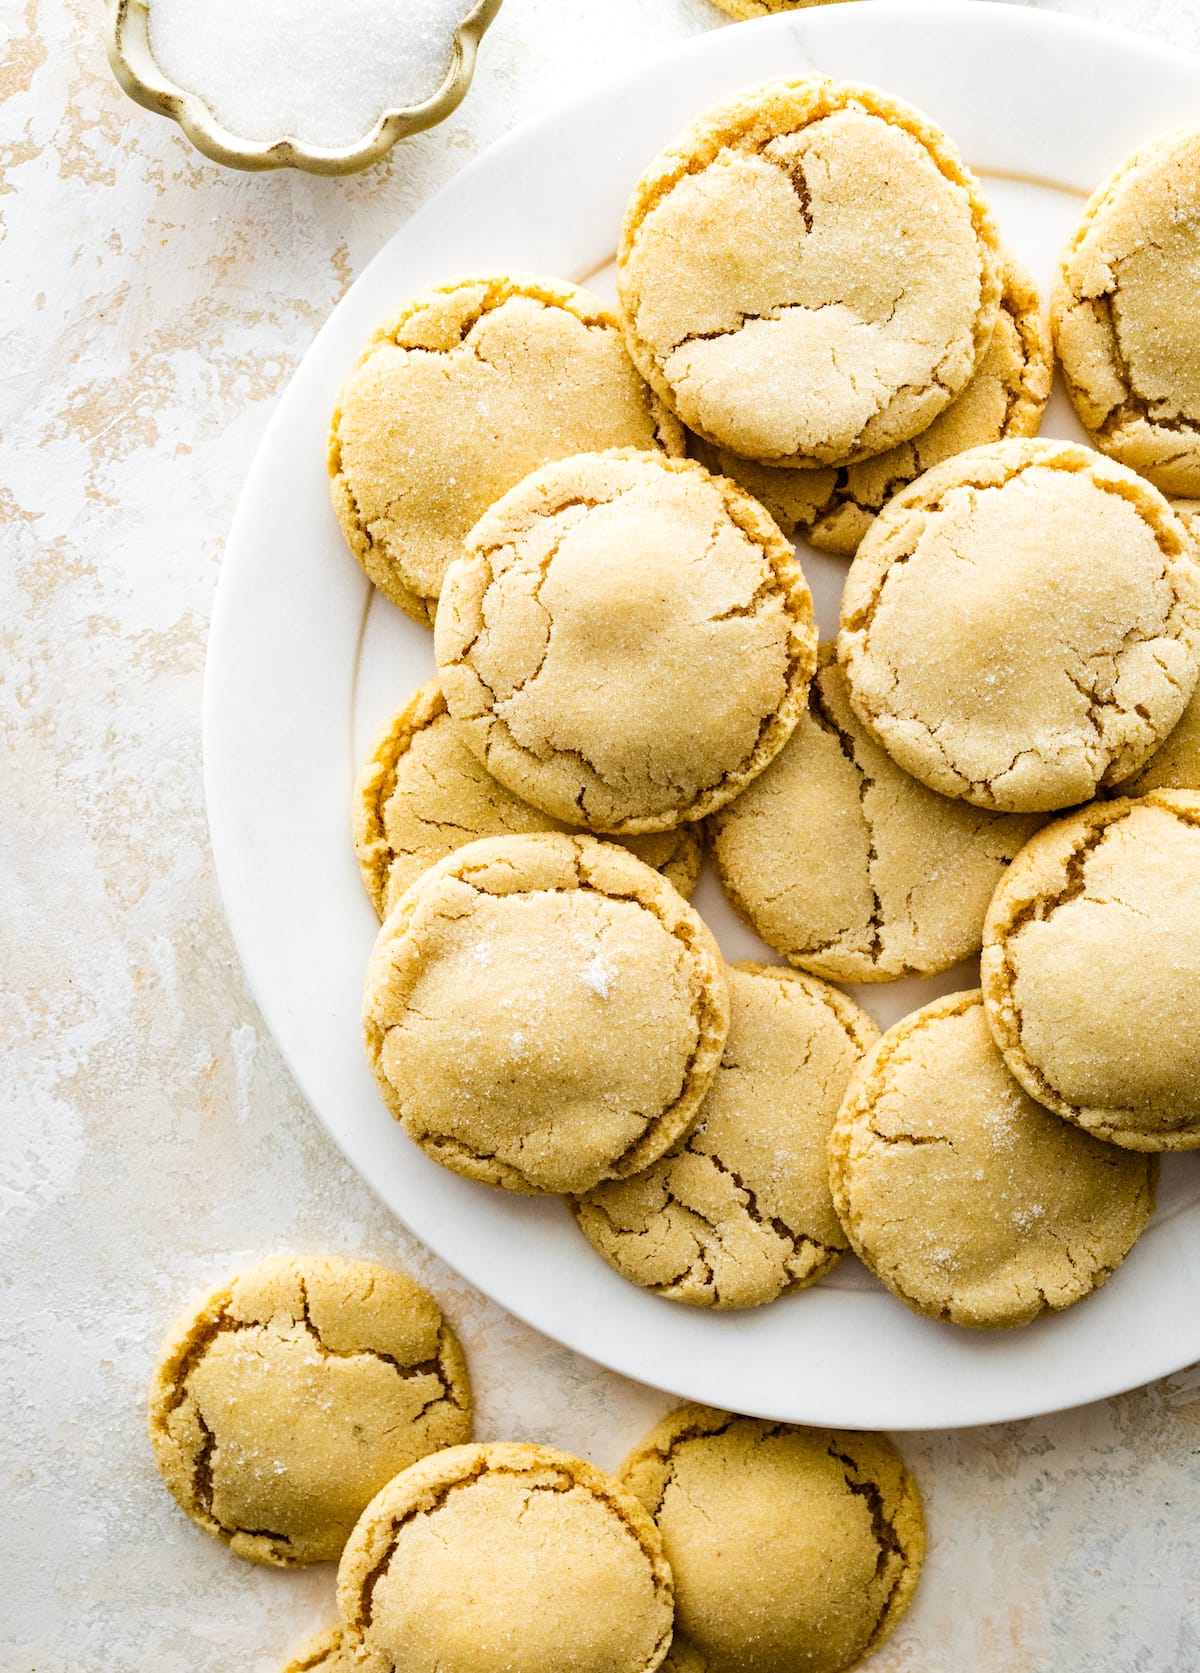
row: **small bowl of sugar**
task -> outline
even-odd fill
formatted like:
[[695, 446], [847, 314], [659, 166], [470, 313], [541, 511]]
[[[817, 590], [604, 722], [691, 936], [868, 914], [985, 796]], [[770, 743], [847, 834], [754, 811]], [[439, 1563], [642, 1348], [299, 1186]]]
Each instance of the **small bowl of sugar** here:
[[470, 86], [478, 45], [503, 0], [107, 0], [107, 51], [119, 85], [140, 105], [176, 120], [199, 150], [221, 164], [248, 170], [293, 167], [321, 174], [348, 174], [379, 160], [397, 140], [439, 123], [458, 106]]

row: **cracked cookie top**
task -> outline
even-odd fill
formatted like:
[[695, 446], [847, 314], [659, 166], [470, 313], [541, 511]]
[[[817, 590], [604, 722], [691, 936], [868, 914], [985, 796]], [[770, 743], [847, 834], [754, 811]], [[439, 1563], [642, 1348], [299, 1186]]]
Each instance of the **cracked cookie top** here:
[[368, 1055], [384, 1098], [407, 1132], [434, 1159], [465, 1176], [519, 1192], [585, 1192], [605, 1179], [634, 1174], [664, 1153], [691, 1123], [717, 1068], [728, 1027], [728, 993], [723, 963], [710, 932], [669, 883], [621, 847], [582, 836], [539, 834], [485, 840], [465, 846], [431, 869], [397, 902], [382, 926], [367, 972], [364, 1019]]
[[464, 739], [492, 774], [516, 793], [562, 821], [620, 835], [662, 830], [702, 817], [732, 798], [779, 750], [801, 713], [816, 656], [811, 597], [791, 547], [765, 512], [744, 491], [693, 462], [627, 450], [568, 459], [534, 473], [484, 515], [448, 576], [434, 636], [442, 691]]
[[640, 1503], [611, 1478], [579, 1458], [540, 1445], [495, 1443], [450, 1449], [411, 1468], [391, 1482], [367, 1508], [345, 1549], [338, 1575], [339, 1605], [355, 1668], [369, 1673], [585, 1673], [651, 1673], [661, 1664], [672, 1634], [672, 1581], [655, 1525]]
[[344, 1640], [342, 1624], [338, 1623], [309, 1640], [284, 1669], [284, 1673], [350, 1673], [352, 1665], [351, 1654]]
[[978, 952], [987, 905], [1007, 866], [1043, 820], [1036, 814], [999, 814], [938, 795], [896, 766], [855, 715], [832, 646], [824, 646], [809, 695], [809, 708], [781, 753], [747, 789], [708, 823], [713, 859], [727, 897], [750, 926], [791, 963], [829, 980], [867, 982], [936, 974]]
[[282, 1566], [336, 1559], [359, 1513], [385, 1481], [427, 1453], [466, 1441], [471, 1431], [470, 1387], [461, 1348], [433, 1298], [402, 1274], [381, 1266], [333, 1257], [275, 1257], [235, 1276], [178, 1325], [163, 1350], [152, 1384], [149, 1427], [159, 1466], [172, 1493], [189, 1516], [243, 1557]]
[[[567, 826], [523, 801], [492, 777], [464, 742], [446, 704], [439, 684], [435, 679], [421, 686], [382, 726], [355, 783], [352, 816], [354, 843], [365, 888], [381, 918], [424, 870], [467, 842], [491, 836], [565, 830]], [[687, 898], [695, 887], [701, 863], [700, 843], [689, 826], [622, 840], [632, 853], [659, 871]]]
[[879, 1035], [874, 1023], [851, 999], [821, 982], [777, 966], [745, 963], [729, 967], [730, 1026], [720, 1066], [692, 1130], [665, 1157], [627, 1180], [602, 1185], [573, 1204], [580, 1227], [598, 1253], [632, 1282], [675, 1300], [699, 1306], [742, 1308], [769, 1302], [784, 1291], [813, 1283], [835, 1266], [846, 1246], [829, 1194], [826, 1155], [828, 1133], [854, 1065]]
[[1170, 133], [1134, 153], [1092, 197], [1065, 252], [1052, 303], [1052, 323], [1057, 351], [1075, 410], [1098, 448], [1150, 478], [1165, 494], [1200, 496], [1200, 128]]
[[1082, 801], [1140, 768], [1178, 721], [1196, 685], [1200, 659], [1200, 566], [1186, 530], [1161, 494], [1132, 472], [1082, 446], [1046, 440], [1022, 440], [973, 450], [935, 468], [890, 501], [857, 551], [844, 589], [838, 650], [856, 713], [901, 767], [941, 794], [1005, 811], [1052, 810]]
[[655, 1517], [676, 1582], [676, 1634], [671, 1665], [686, 1673], [843, 1673], [878, 1646], [903, 1617], [917, 1585], [927, 1545], [920, 1490], [885, 1436], [793, 1427], [689, 1405], [664, 1418], [624, 1463], [618, 1477]]
[[990, 1027], [1011, 1071], [1041, 1104], [1114, 1144], [1147, 1152], [1200, 1148], [1200, 793], [1159, 790], [1139, 800], [1122, 799], [1086, 808], [1041, 832], [1019, 856], [993, 900], [985, 926], [982, 977]]
[[915, 110], [870, 87], [811, 77], [756, 86], [710, 109], [649, 167], [627, 208], [618, 258], [618, 286], [630, 353], [652, 386], [694, 432], [744, 458], [782, 465], [841, 465], [883, 451], [921, 432], [963, 390], [981, 359], [994, 329], [1001, 286], [997, 232], [977, 184], [945, 136]]
[[555, 279], [485, 275], [424, 291], [378, 331], [341, 391], [328, 442], [334, 509], [352, 551], [369, 578], [385, 595], [420, 623], [431, 624], [446, 569], [483, 511], [532, 469], [574, 453], [620, 445], [683, 451], [682, 430], [633, 368], [615, 315], [594, 295]]
[[942, 997], [890, 1029], [856, 1072], [831, 1135], [829, 1157], [834, 1204], [855, 1252], [892, 1293], [916, 1311], [955, 1324], [981, 1328], [1013, 1327], [1077, 1303], [1105, 1282], [1132, 1247], [1152, 1214], [1157, 1163], [1115, 1148], [1064, 1122], [1032, 1099], [1010, 1074], [990, 1035], [980, 992]]
[[758, 464], [694, 439], [689, 445], [701, 462], [740, 483], [763, 504], [786, 534], [803, 536], [814, 548], [851, 558], [887, 500], [933, 466], [964, 451], [1010, 437], [1030, 437], [1037, 432], [1052, 385], [1052, 351], [1041, 299], [1028, 273], [1009, 251], [1003, 252], [1003, 294], [994, 332], [981, 362], [963, 392], [919, 435], [869, 459], [837, 469], [799, 469]]

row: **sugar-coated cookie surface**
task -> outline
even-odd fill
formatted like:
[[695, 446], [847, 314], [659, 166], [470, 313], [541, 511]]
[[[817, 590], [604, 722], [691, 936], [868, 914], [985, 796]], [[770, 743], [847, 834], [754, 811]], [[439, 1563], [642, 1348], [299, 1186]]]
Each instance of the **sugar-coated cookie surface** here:
[[1039, 814], [998, 814], [937, 794], [897, 767], [850, 708], [844, 674], [826, 645], [810, 690], [808, 710], [780, 754], [737, 799], [713, 816], [708, 826], [714, 863], [727, 897], [750, 926], [791, 963], [831, 981], [873, 981], [933, 975], [978, 952], [987, 905], [1007, 866], [1043, 820]]
[[809, 591], [790, 545], [760, 506], [741, 489], [691, 461], [628, 450], [570, 458], [534, 473], [485, 513], [447, 576], [434, 639], [441, 686], [461, 735], [495, 778], [557, 819], [621, 836], [667, 829], [702, 817], [733, 797], [779, 751], [803, 709], [817, 647]]
[[762, 503], [786, 534], [802, 536], [818, 549], [850, 558], [888, 499], [927, 470], [956, 454], [1009, 437], [1027, 437], [1036, 434], [1051, 390], [1053, 362], [1048, 327], [1039, 293], [1022, 265], [1006, 250], [1003, 259], [1004, 289], [993, 335], [976, 371], [960, 395], [919, 435], [868, 459], [837, 469], [793, 469], [755, 463], [692, 438], [688, 446], [703, 463], [739, 482]]
[[635, 188], [624, 222], [618, 258], [618, 287], [631, 355], [649, 382], [687, 425], [706, 440], [743, 457], [779, 465], [839, 465], [883, 451], [922, 432], [969, 382], [993, 334], [1001, 288], [998, 235], [977, 184], [944, 134], [918, 112], [874, 88], [815, 76], [754, 86], [709, 109], [654, 162]]
[[164, 1347], [151, 1388], [150, 1431], [159, 1466], [172, 1493], [191, 1518], [242, 1557], [283, 1566], [336, 1559], [356, 1518], [386, 1480], [429, 1452], [466, 1441], [471, 1431], [470, 1387], [461, 1347], [433, 1298], [401, 1273], [370, 1263], [333, 1257], [280, 1256], [245, 1270], [219, 1289], [178, 1325]]
[[[462, 739], [436, 679], [421, 686], [382, 726], [355, 782], [352, 813], [353, 837], [365, 888], [381, 918], [424, 870], [468, 842], [490, 836], [564, 830], [570, 827], [526, 803], [494, 779]], [[657, 869], [687, 898], [695, 887], [701, 864], [700, 842], [690, 827], [620, 839], [638, 858]]]
[[584, 1460], [540, 1445], [497, 1443], [450, 1449], [397, 1476], [368, 1507], [347, 1545], [338, 1572], [339, 1606], [354, 1668], [370, 1673], [653, 1673], [665, 1655], [672, 1633], [672, 1581], [657, 1528], [636, 1497]]
[[655, 1518], [675, 1579], [676, 1629], [669, 1665], [680, 1673], [843, 1673], [876, 1648], [896, 1626], [911, 1602], [924, 1560], [927, 1535], [919, 1489], [890, 1442], [883, 1436], [792, 1427], [687, 1405], [664, 1418], [625, 1462], [618, 1477]]
[[829, 1194], [826, 1154], [828, 1134], [854, 1065], [879, 1035], [874, 1023], [853, 1001], [825, 983], [778, 966], [747, 963], [729, 966], [730, 1026], [720, 1067], [692, 1129], [665, 1157], [627, 1180], [603, 1185], [573, 1204], [579, 1225], [597, 1251], [623, 1275], [646, 1289], [692, 1305], [729, 1308], [762, 1305], [787, 1290], [813, 1283], [836, 1264], [846, 1246]]
[[1150, 478], [1165, 494], [1200, 496], [1200, 127], [1169, 133], [1135, 152], [1092, 197], [1065, 252], [1051, 308], [1056, 346], [1073, 405], [1098, 448]]
[[623, 848], [588, 837], [546, 833], [485, 840], [465, 846], [431, 869], [396, 903], [381, 928], [365, 979], [364, 1024], [368, 1057], [384, 1098], [409, 1135], [435, 1160], [471, 1178], [516, 1191], [577, 1193], [642, 1169], [666, 1151], [690, 1124], [718, 1067], [728, 1026], [728, 992], [722, 959], [708, 929], [672, 886]]
[[1151, 1159], [1116, 1149], [1064, 1122], [1033, 1100], [1010, 1074], [990, 1035], [979, 991], [939, 998], [893, 1027], [866, 1058], [851, 1083], [830, 1139], [830, 1177], [835, 1207], [857, 1255], [896, 1296], [917, 1311], [951, 1323], [979, 1328], [1013, 1327], [1075, 1303], [1103, 1284], [1131, 1249], [1153, 1210], [1156, 1167]]
[[971, 451], [938, 466], [892, 500], [867, 535], [850, 567], [843, 596], [838, 651], [856, 713], [900, 766], [939, 793], [1005, 811], [1051, 810], [1076, 803], [1138, 771], [1175, 725], [1196, 686], [1200, 660], [1200, 566], [1187, 531], [1162, 495], [1134, 473], [1087, 448], [1054, 440], [1014, 440]]
[[985, 926], [982, 978], [991, 1029], [1013, 1075], [1045, 1106], [1116, 1145], [1149, 1152], [1200, 1148], [1200, 793], [1156, 789], [1140, 799], [1120, 799], [1087, 807], [1040, 832], [1019, 856], [993, 900]]
[[378, 331], [343, 387], [330, 427], [329, 467], [335, 511], [351, 549], [370, 580], [418, 622], [432, 623], [445, 570], [481, 513], [532, 469], [568, 454], [613, 446], [662, 447], [681, 453], [683, 433], [631, 364], [615, 315], [593, 294], [555, 279], [491, 274], [467, 278], [423, 292]]
[[343, 1628], [339, 1622], [309, 1640], [284, 1669], [284, 1673], [350, 1673], [352, 1665], [351, 1655], [345, 1643]]

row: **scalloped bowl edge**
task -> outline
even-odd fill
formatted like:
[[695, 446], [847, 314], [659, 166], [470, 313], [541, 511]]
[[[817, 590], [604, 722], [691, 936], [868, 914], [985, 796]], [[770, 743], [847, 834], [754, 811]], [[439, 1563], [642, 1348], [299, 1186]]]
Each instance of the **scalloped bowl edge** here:
[[340, 149], [311, 146], [288, 136], [269, 142], [245, 141], [222, 126], [200, 96], [180, 88], [166, 77], [152, 56], [149, 39], [149, 0], [107, 0], [106, 46], [109, 63], [120, 86], [138, 105], [176, 121], [195, 147], [210, 159], [229, 167], [252, 171], [289, 167], [327, 176], [354, 173], [381, 159], [398, 140], [436, 125], [456, 110], [471, 86], [479, 43], [504, 0], [478, 0], [455, 30], [452, 62], [440, 88], [422, 104], [385, 111], [362, 141]]

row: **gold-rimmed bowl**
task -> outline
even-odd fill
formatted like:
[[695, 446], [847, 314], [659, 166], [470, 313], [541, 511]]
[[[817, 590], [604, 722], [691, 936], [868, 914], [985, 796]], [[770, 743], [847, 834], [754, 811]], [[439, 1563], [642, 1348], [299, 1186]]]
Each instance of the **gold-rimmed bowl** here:
[[176, 121], [199, 151], [220, 164], [248, 171], [288, 167], [325, 175], [347, 174], [363, 169], [383, 157], [398, 140], [438, 124], [458, 107], [470, 87], [479, 43], [504, 0], [478, 0], [454, 31], [451, 63], [442, 84], [430, 98], [420, 104], [386, 110], [363, 139], [345, 147], [318, 147], [285, 135], [273, 141], [250, 141], [224, 128], [200, 96], [181, 88], [167, 77], [154, 59], [150, 44], [150, 0], [107, 0], [106, 45], [111, 68], [122, 89], [141, 106]]

